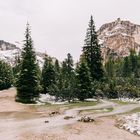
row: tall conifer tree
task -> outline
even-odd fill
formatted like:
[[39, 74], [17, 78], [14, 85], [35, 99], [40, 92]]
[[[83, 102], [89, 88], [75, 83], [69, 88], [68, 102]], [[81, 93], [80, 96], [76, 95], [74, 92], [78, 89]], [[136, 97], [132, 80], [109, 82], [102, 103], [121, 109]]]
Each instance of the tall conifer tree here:
[[25, 34], [25, 38], [22, 53], [21, 64], [20, 69], [21, 67], [19, 78], [18, 76], [17, 87], [17, 92], [16, 101], [18, 101], [24, 103], [34, 103], [36, 98], [40, 97], [39, 96], [38, 90], [39, 84], [37, 64], [36, 55], [33, 46], [33, 42], [31, 36], [31, 32], [29, 24], [28, 23], [26, 29]]
[[3, 61], [0, 60], [0, 90], [6, 89], [11, 87], [13, 83], [13, 74], [11, 66]]
[[102, 61], [101, 53], [100, 48], [100, 46], [98, 42], [97, 35], [96, 30], [95, 32], [95, 27], [92, 15], [88, 26], [88, 27], [86, 35], [85, 43], [83, 49], [83, 54], [84, 56], [91, 73], [91, 76], [93, 81], [96, 80], [98, 81], [102, 79], [103, 77]]
[[122, 70], [122, 76], [125, 77], [130, 77], [131, 72], [131, 68], [130, 64], [129, 57], [125, 57], [124, 60], [124, 62]]
[[53, 85], [51, 84], [54, 84], [55, 80], [55, 69], [51, 58], [46, 55], [45, 58], [44, 67], [43, 65], [42, 74], [42, 81], [43, 91], [46, 95], [47, 92], [49, 92], [49, 88]]
[[77, 98], [81, 101], [83, 101], [91, 95], [92, 89], [92, 80], [89, 67], [88, 67], [86, 62], [83, 60], [82, 59], [78, 65], [77, 64], [76, 72], [77, 72], [76, 76], [77, 80]]

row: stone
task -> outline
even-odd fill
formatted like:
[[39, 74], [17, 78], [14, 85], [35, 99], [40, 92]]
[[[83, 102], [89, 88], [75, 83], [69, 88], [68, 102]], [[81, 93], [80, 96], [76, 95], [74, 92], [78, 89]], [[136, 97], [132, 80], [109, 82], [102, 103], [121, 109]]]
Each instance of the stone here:
[[61, 113], [57, 112], [59, 111], [54, 111], [50, 113], [49, 112], [49, 116], [53, 116]]
[[45, 120], [45, 123], [49, 123], [49, 121], [47, 120]]
[[65, 116], [64, 119], [66, 120], [73, 119], [75, 117], [73, 116]]
[[93, 118], [86, 116], [82, 117], [77, 121], [84, 122], [91, 122], [95, 121]]

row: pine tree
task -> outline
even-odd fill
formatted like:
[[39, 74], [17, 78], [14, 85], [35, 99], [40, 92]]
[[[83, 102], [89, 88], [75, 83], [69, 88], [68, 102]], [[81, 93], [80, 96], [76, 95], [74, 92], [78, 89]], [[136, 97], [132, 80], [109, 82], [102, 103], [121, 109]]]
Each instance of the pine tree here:
[[62, 86], [62, 90], [61, 90], [63, 94], [62, 93], [63, 98], [68, 100], [70, 103], [70, 100], [74, 98], [75, 84], [73, 81], [75, 81], [75, 75], [74, 68], [73, 59], [70, 53], [69, 54], [68, 52], [67, 57], [62, 63], [61, 76], [62, 84], [61, 88]]
[[0, 60], [0, 90], [6, 89], [11, 87], [13, 83], [13, 74], [11, 66], [3, 61]]
[[40, 97], [39, 96], [39, 90], [38, 92], [39, 84], [37, 65], [36, 55], [33, 46], [33, 42], [31, 36], [31, 32], [29, 24], [28, 23], [26, 29], [25, 33], [25, 37], [24, 44], [22, 52], [21, 64], [21, 68], [20, 73], [17, 84], [17, 92], [16, 101], [18, 101], [24, 103], [34, 103], [36, 98]]
[[19, 55], [18, 54], [15, 58], [15, 64], [12, 70], [13, 70], [14, 80], [14, 86], [16, 86], [18, 78], [19, 78], [20, 71], [21, 63], [21, 59]]
[[137, 64], [138, 66], [137, 62], [136, 53], [134, 50], [130, 50], [130, 58], [131, 70], [134, 75], [137, 69]]
[[131, 73], [131, 69], [130, 64], [129, 57], [125, 57], [124, 60], [124, 62], [122, 72], [122, 76], [125, 77], [130, 77]]
[[113, 60], [109, 59], [109, 61], [105, 64], [106, 72], [108, 77], [113, 77], [114, 75], [114, 64]]
[[54, 65], [56, 75], [56, 79], [59, 75], [60, 73], [60, 67], [59, 62], [56, 58]]
[[55, 69], [51, 58], [46, 55], [45, 58], [44, 67], [43, 65], [42, 74], [42, 79], [43, 93], [45, 94], [49, 92], [49, 89], [55, 81]]
[[96, 30], [95, 32], [95, 27], [93, 19], [92, 15], [89, 23], [89, 28], [88, 26], [85, 42], [85, 44], [83, 48], [83, 54], [84, 56], [91, 73], [91, 76], [93, 81], [95, 80], [100, 81], [103, 77], [102, 61], [101, 53], [100, 48], [100, 46], [98, 42], [97, 35]]
[[81, 101], [83, 101], [90, 96], [88, 95], [91, 95], [92, 89], [92, 79], [90, 74], [90, 70], [88, 66], [87, 67], [87, 63], [83, 60], [78, 64], [80, 65], [77, 65], [77, 70], [76, 68], [77, 74], [76, 73], [77, 83], [77, 98]]
[[74, 62], [72, 57], [70, 53], [69, 54], [68, 52], [66, 61], [67, 67], [67, 71], [68, 85], [68, 90], [69, 92], [68, 97], [68, 101], [69, 101], [74, 98], [75, 85], [74, 80], [75, 82], [75, 75], [74, 66]]

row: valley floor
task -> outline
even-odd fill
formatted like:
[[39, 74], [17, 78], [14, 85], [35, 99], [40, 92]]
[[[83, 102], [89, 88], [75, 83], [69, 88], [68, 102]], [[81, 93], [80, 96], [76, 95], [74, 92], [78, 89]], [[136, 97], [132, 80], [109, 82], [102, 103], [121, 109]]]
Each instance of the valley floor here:
[[[15, 88], [12, 88], [4, 91], [0, 91], [0, 140], [78, 140], [76, 139], [83, 140], [139, 140], [140, 137], [132, 134], [124, 130], [120, 129], [115, 126], [117, 117], [118, 119], [118, 114], [128, 112], [140, 106], [139, 104], [131, 104], [121, 105], [113, 102], [107, 101], [101, 101], [103, 102], [92, 106], [78, 107], [79, 106], [59, 105], [50, 106], [42, 105], [25, 105], [15, 102], [14, 99], [16, 92]], [[77, 122], [77, 119], [82, 115], [82, 111], [90, 116], [95, 117], [95, 122], [91, 123], [87, 123]], [[108, 108], [112, 108], [114, 109], [109, 111], [103, 112], [91, 112], [91, 110], [107, 109]], [[55, 111], [59, 111], [60, 113], [53, 116], [48, 115]], [[65, 116], [74, 116], [76, 117], [68, 120], [64, 119]], [[45, 121], [50, 121], [46, 124]]]

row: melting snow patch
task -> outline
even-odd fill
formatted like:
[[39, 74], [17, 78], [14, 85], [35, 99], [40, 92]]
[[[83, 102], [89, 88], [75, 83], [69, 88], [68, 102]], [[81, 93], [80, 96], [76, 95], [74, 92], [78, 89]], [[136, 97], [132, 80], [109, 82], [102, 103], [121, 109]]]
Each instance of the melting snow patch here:
[[120, 123], [118, 125], [120, 126], [118, 127], [126, 130], [133, 134], [138, 134], [136, 135], [140, 136], [140, 111], [139, 113], [131, 114], [133, 115], [129, 115], [122, 117], [118, 122]]
[[66, 101], [62, 101], [64, 102], [60, 101], [56, 101], [56, 100], [55, 96], [52, 96], [48, 94], [40, 94], [39, 102], [44, 103], [57, 104], [64, 104], [68, 102]]

